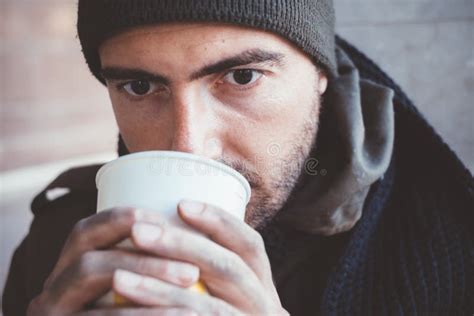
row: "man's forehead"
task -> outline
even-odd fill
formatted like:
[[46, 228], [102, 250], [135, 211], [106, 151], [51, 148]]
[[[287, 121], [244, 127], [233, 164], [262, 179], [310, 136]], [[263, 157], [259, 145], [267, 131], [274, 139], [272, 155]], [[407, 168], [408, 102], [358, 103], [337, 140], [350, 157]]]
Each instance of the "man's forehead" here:
[[[194, 80], [204, 76], [238, 66], [266, 62], [268, 67], [283, 67], [291, 50], [297, 51], [290, 44], [273, 34], [252, 29], [217, 23], [195, 24], [175, 23], [142, 27], [131, 29], [116, 36], [103, 44], [101, 48], [102, 70], [102, 75], [108, 79], [125, 79], [126, 74], [134, 75], [132, 79], [137, 77], [140, 72], [135, 70], [143, 70], [149, 73], [144, 77], [158, 78], [163, 82], [170, 82], [176, 80]], [[123, 67], [134, 71], [124, 71]]]
[[121, 34], [119, 36], [124, 38], [138, 36], [172, 36], [172, 37], [198, 34], [207, 38], [218, 37], [229, 35], [233, 35], [234, 37], [241, 36], [247, 36], [251, 35], [256, 36], [261, 36], [266, 34], [268, 36], [275, 36], [275, 34], [259, 29], [235, 24], [214, 22], [170, 22], [164, 23], [138, 26], [126, 29], [118, 34]]
[[126, 29], [120, 33], [122, 37], [145, 36], [154, 36], [158, 35], [165, 36], [178, 36], [181, 34], [188, 34], [199, 33], [206, 32], [211, 35], [212, 34], [217, 35], [223, 32], [229, 32], [242, 33], [249, 32], [256, 33], [261, 32], [260, 30], [226, 23], [218, 23], [214, 22], [210, 23], [182, 22], [169, 22], [165, 23], [146, 25], [141, 25]]
[[208, 56], [212, 56], [213, 54], [228, 51], [227, 56], [240, 51], [253, 49], [278, 50], [283, 54], [287, 50], [291, 49], [293, 45], [285, 39], [275, 34], [256, 29], [229, 24], [219, 23], [165, 23], [163, 24], [136, 27], [122, 32], [107, 40], [101, 48], [101, 52], [104, 46], [130, 50], [145, 51], [150, 48], [156, 53], [162, 50], [165, 54], [169, 50], [175, 53], [184, 52], [198, 54], [199, 57]]

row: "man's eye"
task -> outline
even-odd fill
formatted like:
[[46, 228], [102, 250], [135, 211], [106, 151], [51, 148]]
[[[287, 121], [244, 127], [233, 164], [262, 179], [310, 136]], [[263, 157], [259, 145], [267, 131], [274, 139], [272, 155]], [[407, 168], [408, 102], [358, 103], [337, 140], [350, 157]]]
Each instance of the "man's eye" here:
[[233, 70], [226, 74], [224, 78], [225, 81], [235, 85], [248, 85], [254, 82], [260, 78], [263, 74], [259, 71], [251, 69], [236, 69], [238, 70]]
[[127, 83], [123, 87], [126, 91], [128, 93], [134, 96], [143, 96], [154, 92], [157, 88], [157, 84], [154, 83], [146, 80], [138, 80]]

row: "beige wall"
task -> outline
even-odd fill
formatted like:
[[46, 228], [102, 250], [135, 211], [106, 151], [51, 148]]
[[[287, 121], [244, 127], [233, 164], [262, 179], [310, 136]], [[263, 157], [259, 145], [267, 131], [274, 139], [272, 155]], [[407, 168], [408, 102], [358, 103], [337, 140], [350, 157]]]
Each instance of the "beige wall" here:
[[99, 152], [114, 150], [116, 129], [106, 90], [91, 77], [82, 57], [75, 29], [75, 1], [68, 0], [52, 1], [1, 0], [0, 35], [1, 42], [0, 53], [1, 77], [1, 151], [0, 171], [2, 171]]

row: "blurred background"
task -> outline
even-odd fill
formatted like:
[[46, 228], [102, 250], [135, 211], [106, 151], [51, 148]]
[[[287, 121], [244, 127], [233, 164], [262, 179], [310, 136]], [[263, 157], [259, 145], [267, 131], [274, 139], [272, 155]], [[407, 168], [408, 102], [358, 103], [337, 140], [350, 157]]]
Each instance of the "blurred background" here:
[[[27, 231], [31, 218], [29, 207], [32, 198], [59, 173], [72, 166], [108, 161], [115, 157], [117, 129], [106, 91], [90, 74], [83, 59], [76, 33], [76, 0], [0, 0], [0, 241], [0, 293], [2, 292], [12, 252]], [[335, 0], [338, 33], [350, 41], [371, 57], [397, 81], [431, 123], [460, 157], [472, 172], [474, 168], [474, 37], [474, 0]]]

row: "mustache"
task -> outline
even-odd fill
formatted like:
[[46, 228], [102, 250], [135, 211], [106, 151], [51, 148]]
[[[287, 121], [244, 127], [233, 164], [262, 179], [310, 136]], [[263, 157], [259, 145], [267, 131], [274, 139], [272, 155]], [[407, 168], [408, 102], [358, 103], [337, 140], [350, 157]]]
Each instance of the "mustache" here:
[[249, 183], [252, 188], [255, 188], [261, 186], [262, 178], [256, 169], [250, 166], [250, 165], [243, 161], [238, 160], [234, 160], [228, 157], [224, 157], [215, 160], [226, 165], [230, 167], [240, 173]]

